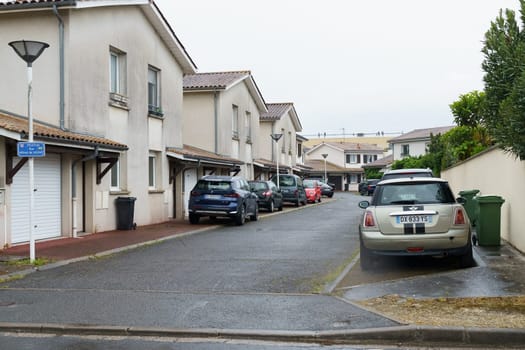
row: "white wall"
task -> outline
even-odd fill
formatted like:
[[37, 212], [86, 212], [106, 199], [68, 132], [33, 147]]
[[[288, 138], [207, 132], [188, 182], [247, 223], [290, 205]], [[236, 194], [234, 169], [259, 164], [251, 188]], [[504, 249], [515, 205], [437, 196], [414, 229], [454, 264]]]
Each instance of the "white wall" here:
[[452, 189], [457, 197], [459, 191], [476, 189], [480, 190], [480, 195], [497, 195], [502, 197], [505, 201], [501, 209], [501, 237], [521, 251], [525, 253], [525, 180], [525, 161], [521, 161], [497, 148], [493, 148], [453, 167], [441, 172], [441, 177], [448, 180]]

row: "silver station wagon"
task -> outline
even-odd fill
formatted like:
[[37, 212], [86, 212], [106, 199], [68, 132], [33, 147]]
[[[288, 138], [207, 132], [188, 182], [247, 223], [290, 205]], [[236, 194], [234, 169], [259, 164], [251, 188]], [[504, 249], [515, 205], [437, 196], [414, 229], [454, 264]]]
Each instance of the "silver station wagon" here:
[[474, 265], [472, 248], [470, 222], [462, 205], [455, 200], [452, 192], [446, 180], [435, 178], [414, 177], [385, 180], [378, 183], [371, 201], [361, 201], [358, 207], [365, 209], [359, 226], [360, 244], [360, 261], [362, 269], [370, 269], [373, 265], [375, 259], [380, 255], [405, 256], [419, 256], [423, 255], [436, 256], [459, 256], [461, 267], [469, 267]]

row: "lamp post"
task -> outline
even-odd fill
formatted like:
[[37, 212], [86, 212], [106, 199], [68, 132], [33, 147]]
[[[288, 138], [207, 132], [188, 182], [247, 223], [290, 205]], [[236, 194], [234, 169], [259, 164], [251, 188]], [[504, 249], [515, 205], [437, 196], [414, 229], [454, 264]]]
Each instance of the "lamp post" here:
[[328, 154], [324, 153], [326, 154], [322, 154], [322, 156], [324, 159], [324, 182], [327, 183], [327, 174], [326, 163], [326, 159], [328, 155]]
[[[29, 123], [28, 138], [29, 143], [33, 143], [33, 128], [32, 105], [32, 64], [50, 44], [42, 42], [21, 40], [19, 41], [12, 41], [9, 44], [15, 51], [27, 64], [28, 92], [28, 119]], [[29, 174], [29, 185], [30, 199], [29, 218], [28, 216], [29, 226], [30, 254], [30, 263], [34, 262], [35, 258], [35, 245], [33, 219], [34, 203], [34, 157], [30, 155], [28, 160]]]
[[270, 134], [271, 138], [275, 141], [276, 148], [275, 146], [276, 153], [275, 151], [276, 163], [277, 182], [277, 188], [280, 188], [279, 181], [279, 166], [278, 147], [278, 142], [279, 140], [282, 136], [282, 134]]

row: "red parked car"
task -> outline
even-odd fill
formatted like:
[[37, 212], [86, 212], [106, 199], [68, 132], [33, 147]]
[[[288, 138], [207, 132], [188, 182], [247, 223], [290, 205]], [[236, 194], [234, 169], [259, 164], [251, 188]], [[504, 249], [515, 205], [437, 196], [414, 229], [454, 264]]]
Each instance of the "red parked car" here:
[[307, 201], [312, 203], [317, 202], [321, 202], [321, 184], [318, 180], [308, 179], [304, 179], [303, 182], [304, 188], [306, 193]]

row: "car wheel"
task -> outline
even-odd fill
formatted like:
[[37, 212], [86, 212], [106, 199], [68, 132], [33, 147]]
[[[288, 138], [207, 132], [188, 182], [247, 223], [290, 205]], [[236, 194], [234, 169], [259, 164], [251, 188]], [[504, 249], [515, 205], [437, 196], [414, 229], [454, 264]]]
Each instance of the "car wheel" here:
[[196, 214], [190, 213], [189, 216], [189, 220], [191, 224], [198, 224], [199, 222], [200, 216]]
[[475, 266], [475, 262], [473, 256], [472, 245], [470, 242], [467, 249], [467, 252], [459, 257], [460, 265], [461, 268], [467, 268]]
[[235, 218], [235, 221], [236, 225], [240, 226], [244, 224], [245, 222], [246, 214], [246, 210], [244, 206], [245, 205], [241, 205], [237, 214]]
[[282, 211], [283, 209], [283, 203], [281, 200], [280, 205], [278, 208], [278, 211]]
[[270, 213], [274, 212], [275, 208], [274, 206], [274, 202], [275, 201], [271, 200], [269, 205], [268, 210]]
[[327, 197], [332, 198], [334, 194], [332, 193]]
[[370, 270], [372, 267], [372, 255], [369, 250], [364, 245], [360, 238], [360, 261], [361, 269], [364, 270]]
[[321, 202], [321, 196], [319, 196], [318, 201], [320, 204]]
[[297, 206], [298, 208], [301, 203], [299, 199], [298, 199], [295, 204], [296, 208]]
[[258, 208], [257, 204], [255, 208], [255, 212], [254, 214], [250, 216], [250, 220], [253, 221], [257, 221], [258, 219]]

